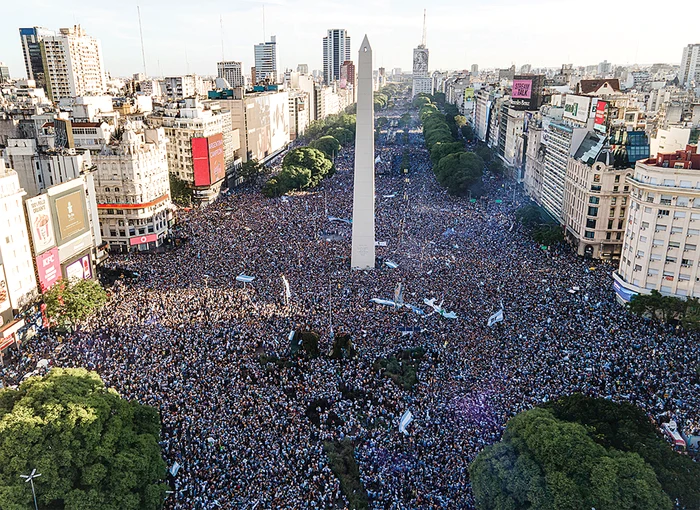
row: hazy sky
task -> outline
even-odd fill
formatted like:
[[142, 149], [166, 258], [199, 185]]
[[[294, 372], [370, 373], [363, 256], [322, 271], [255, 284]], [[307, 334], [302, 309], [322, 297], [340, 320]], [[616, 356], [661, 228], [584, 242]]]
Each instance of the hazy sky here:
[[[347, 28], [352, 38], [353, 61], [363, 36], [367, 32], [375, 54], [375, 67], [410, 69], [412, 50], [421, 41], [423, 8], [427, 8], [427, 45], [430, 50], [430, 69], [464, 69], [476, 62], [481, 68], [528, 64], [558, 68], [564, 62], [579, 65], [595, 64], [604, 59], [617, 64], [666, 62], [679, 64], [684, 45], [700, 42], [700, 32], [693, 32], [690, 19], [682, 30], [669, 29], [667, 20], [698, 11], [694, 0], [670, 0], [661, 3], [641, 0], [632, 3], [617, 1], [594, 4], [570, 0], [438, 0], [418, 2], [414, 0], [360, 0], [344, 1], [276, 0], [262, 2], [254, 0], [215, 1], [209, 0], [129, 0], [114, 2], [99, 2], [84, 0], [6, 0], [0, 8], [0, 60], [8, 64], [13, 78], [25, 75], [18, 27], [42, 26], [56, 30], [79, 22], [90, 35], [101, 40], [105, 66], [114, 76], [128, 76], [143, 69], [136, 6], [140, 4], [148, 75], [197, 73], [205, 75], [216, 73], [216, 63], [222, 56], [220, 15], [223, 19], [225, 59], [242, 61], [248, 74], [253, 58], [253, 45], [263, 40], [263, 3], [265, 14], [265, 35], [277, 35], [279, 71], [306, 62], [311, 70], [322, 67], [322, 38], [328, 28]], [[657, 17], [665, 18], [665, 24], [657, 25]]]

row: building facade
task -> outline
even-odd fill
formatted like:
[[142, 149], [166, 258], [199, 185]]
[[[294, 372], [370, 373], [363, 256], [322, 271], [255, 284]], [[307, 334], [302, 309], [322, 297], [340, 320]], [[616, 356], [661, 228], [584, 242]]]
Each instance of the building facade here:
[[109, 244], [111, 250], [124, 252], [136, 250], [143, 251], [162, 245], [167, 234], [170, 222], [171, 206], [167, 151], [167, 139], [163, 128], [147, 129], [129, 122], [125, 127], [120, 141], [109, 145], [93, 157], [96, 170], [94, 174], [99, 220], [103, 240]]
[[33, 27], [29, 28], [20, 28], [19, 30], [25, 64], [25, 69], [28, 80], [35, 80], [36, 86], [42, 88], [46, 86], [44, 63], [42, 57], [41, 42], [44, 37], [52, 36], [56, 35], [54, 31], [41, 27]]
[[98, 40], [88, 35], [78, 24], [71, 28], [61, 28], [59, 35], [51, 36], [44, 36], [41, 41], [41, 49], [48, 95], [52, 101], [57, 102], [64, 98], [98, 94], [103, 94], [107, 87], [100, 44]]
[[253, 85], [260, 83], [266, 83], [275, 84], [278, 82], [276, 48], [276, 36], [271, 36], [270, 41], [254, 45], [255, 77], [253, 81]]
[[244, 87], [245, 83], [242, 68], [242, 63], [235, 61], [225, 61], [217, 63], [217, 67], [218, 77], [226, 80], [231, 88]]
[[613, 275], [616, 294], [620, 301], [628, 302], [634, 294], [648, 294], [654, 289], [665, 295], [681, 297], [700, 297], [700, 200], [700, 156], [695, 145], [672, 154], [660, 154], [656, 157], [637, 162], [633, 176], [627, 177], [627, 183], [630, 187], [630, 209], [619, 268]]
[[335, 81], [341, 80], [341, 67], [345, 61], [351, 61], [351, 39], [345, 29], [329, 29], [326, 36], [323, 39], [323, 76], [324, 82], [328, 85]]
[[429, 94], [433, 94], [433, 81], [429, 73], [429, 49], [422, 44], [413, 50], [413, 73], [412, 96], [413, 97], [420, 93]]
[[681, 84], [687, 88], [691, 88], [700, 84], [700, 44], [690, 44], [683, 49], [683, 52], [680, 70], [678, 78]]

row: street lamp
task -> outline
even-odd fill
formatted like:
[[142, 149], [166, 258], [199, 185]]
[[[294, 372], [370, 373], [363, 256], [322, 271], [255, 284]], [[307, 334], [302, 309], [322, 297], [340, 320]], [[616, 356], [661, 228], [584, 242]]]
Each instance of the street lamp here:
[[38, 510], [38, 507], [36, 498], [35, 489], [33, 483], [33, 479], [37, 478], [41, 476], [41, 474], [37, 473], [36, 474], [36, 469], [33, 469], [30, 475], [20, 475], [20, 477], [25, 479], [25, 483], [28, 482], [31, 484], [31, 488], [32, 490], [35, 508], [35, 510]]

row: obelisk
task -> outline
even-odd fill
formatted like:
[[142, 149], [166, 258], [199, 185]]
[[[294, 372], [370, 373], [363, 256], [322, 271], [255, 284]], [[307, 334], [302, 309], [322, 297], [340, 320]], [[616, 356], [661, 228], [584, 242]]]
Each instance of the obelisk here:
[[375, 265], [375, 210], [374, 197], [375, 193], [374, 170], [375, 157], [374, 144], [374, 118], [372, 50], [366, 34], [359, 49], [358, 62], [355, 157], [353, 199], [351, 268], [356, 269], [373, 269]]

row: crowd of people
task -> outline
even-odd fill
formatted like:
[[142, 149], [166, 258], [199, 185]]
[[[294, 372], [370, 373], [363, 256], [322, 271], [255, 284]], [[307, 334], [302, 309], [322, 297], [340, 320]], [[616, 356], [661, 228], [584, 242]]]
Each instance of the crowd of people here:
[[[350, 270], [351, 225], [328, 218], [352, 218], [353, 150], [343, 150], [334, 161], [339, 171], [313, 191], [270, 200], [254, 189], [235, 190], [212, 205], [180, 215], [181, 229], [189, 241], [170, 253], [117, 256], [110, 262], [139, 273], [137, 281], [117, 283], [106, 309], [62, 343], [48, 334], [27, 346], [17, 374], [32, 369], [38, 359], [49, 358], [52, 366], [82, 366], [95, 370], [124, 397], [157, 407], [162, 415], [162, 448], [168, 466], [180, 465], [166, 509], [261, 508], [334, 508], [348, 504], [324, 452], [324, 441], [353, 440], [360, 475], [373, 509], [473, 508], [468, 466], [481, 449], [499, 439], [509, 418], [544, 401], [575, 392], [633, 402], [658, 422], [672, 418], [689, 434], [700, 430], [699, 361], [696, 336], [632, 316], [615, 302], [610, 264], [582, 260], [565, 249], [543, 251], [514, 220], [514, 211], [527, 199], [508, 182], [486, 175], [482, 200], [449, 197], [436, 183], [420, 132], [414, 128], [409, 135], [410, 172], [376, 177], [376, 230], [378, 265], [374, 271]], [[428, 351], [418, 369], [418, 384], [408, 391], [372, 369], [376, 360], [419, 345]], [[274, 356], [284, 360], [290, 357], [289, 332], [304, 327], [319, 332], [321, 357], [286, 364], [267, 361]], [[422, 300], [433, 298], [458, 315], [456, 319], [374, 304], [372, 298], [392, 299], [397, 282], [404, 285], [404, 301], [431, 312]], [[358, 353], [356, 359], [334, 360], [329, 357], [333, 336], [348, 332]], [[414, 417], [405, 435], [398, 431], [399, 418], [409, 409]], [[487, 327], [487, 318], [502, 307], [505, 321]], [[322, 400], [328, 404], [317, 408], [319, 420], [309, 419], [309, 407]], [[235, 280], [240, 273], [256, 277], [250, 284]], [[290, 299], [285, 296], [284, 278], [289, 283]]]

